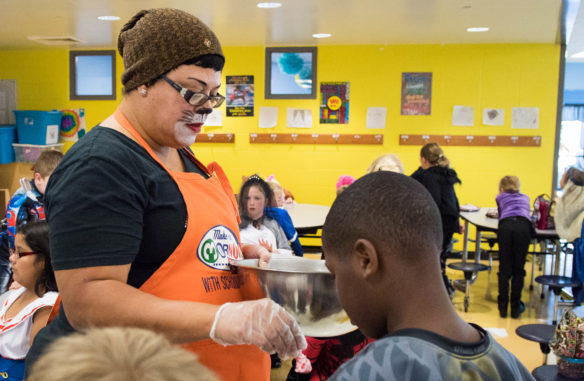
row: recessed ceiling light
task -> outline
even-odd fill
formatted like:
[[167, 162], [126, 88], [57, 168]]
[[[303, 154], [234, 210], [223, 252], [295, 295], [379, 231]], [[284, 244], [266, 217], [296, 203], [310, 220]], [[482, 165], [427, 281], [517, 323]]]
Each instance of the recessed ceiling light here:
[[318, 38], [326, 38], [331, 37], [331, 34], [329, 33], [316, 33], [311, 35], [313, 36], [311, 37]]
[[584, 58], [584, 51], [583, 51], [576, 53], [570, 56], [572, 58]]
[[262, 2], [257, 4], [257, 7], [262, 8], [278, 8], [282, 6], [282, 4], [277, 2]]
[[467, 28], [467, 32], [485, 32], [489, 30], [489, 28], [487, 27], [469, 27], [471, 28]]
[[105, 21], [115, 21], [120, 19], [120, 17], [116, 16], [104, 15], [106, 16], [100, 16], [96, 17], [100, 20]]

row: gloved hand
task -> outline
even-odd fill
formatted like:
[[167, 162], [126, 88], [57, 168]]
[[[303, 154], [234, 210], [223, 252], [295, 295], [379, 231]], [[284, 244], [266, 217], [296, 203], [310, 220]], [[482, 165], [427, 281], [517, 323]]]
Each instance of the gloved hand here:
[[210, 334], [211, 339], [223, 345], [233, 345], [250, 344], [255, 345], [267, 353], [277, 352], [282, 359], [298, 356], [307, 345], [305, 338], [296, 321], [279, 305], [268, 299], [257, 300], [223, 304], [216, 313]]

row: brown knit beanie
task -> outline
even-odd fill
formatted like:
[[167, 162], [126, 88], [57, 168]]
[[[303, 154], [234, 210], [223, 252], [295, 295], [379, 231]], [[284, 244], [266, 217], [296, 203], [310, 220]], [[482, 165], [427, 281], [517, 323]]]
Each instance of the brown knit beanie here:
[[126, 23], [120, 32], [118, 39], [118, 50], [123, 59], [125, 69], [121, 77], [126, 93], [154, 79], [188, 61], [204, 55], [211, 54], [218, 55], [224, 58], [220, 44], [214, 32], [196, 17], [186, 12], [177, 9], [161, 8], [140, 11]]

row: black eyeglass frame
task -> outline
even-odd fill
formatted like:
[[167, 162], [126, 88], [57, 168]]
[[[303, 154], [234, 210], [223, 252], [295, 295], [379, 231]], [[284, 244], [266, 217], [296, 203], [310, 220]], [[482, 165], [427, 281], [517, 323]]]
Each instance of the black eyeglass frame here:
[[[162, 75], [161, 78], [169, 84], [191, 105], [196, 107], [204, 104], [210, 100], [212, 104], [212, 108], [217, 108], [221, 106], [225, 100], [225, 98], [223, 95], [219, 94], [212, 96], [206, 94], [201, 92], [194, 92], [178, 84], [170, 79], [166, 75]], [[193, 97], [197, 97], [194, 100]]]

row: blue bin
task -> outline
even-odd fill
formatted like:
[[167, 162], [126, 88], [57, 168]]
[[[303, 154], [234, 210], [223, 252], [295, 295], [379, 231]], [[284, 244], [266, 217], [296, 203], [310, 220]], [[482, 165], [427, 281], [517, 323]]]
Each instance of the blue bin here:
[[12, 143], [16, 142], [16, 127], [12, 125], [0, 125], [0, 164], [5, 164], [14, 162], [15, 158]]
[[22, 110], [14, 110], [16, 121], [18, 136], [18, 143], [22, 144], [45, 145], [49, 145], [58, 143], [62, 112], [60, 111], [44, 111]]

